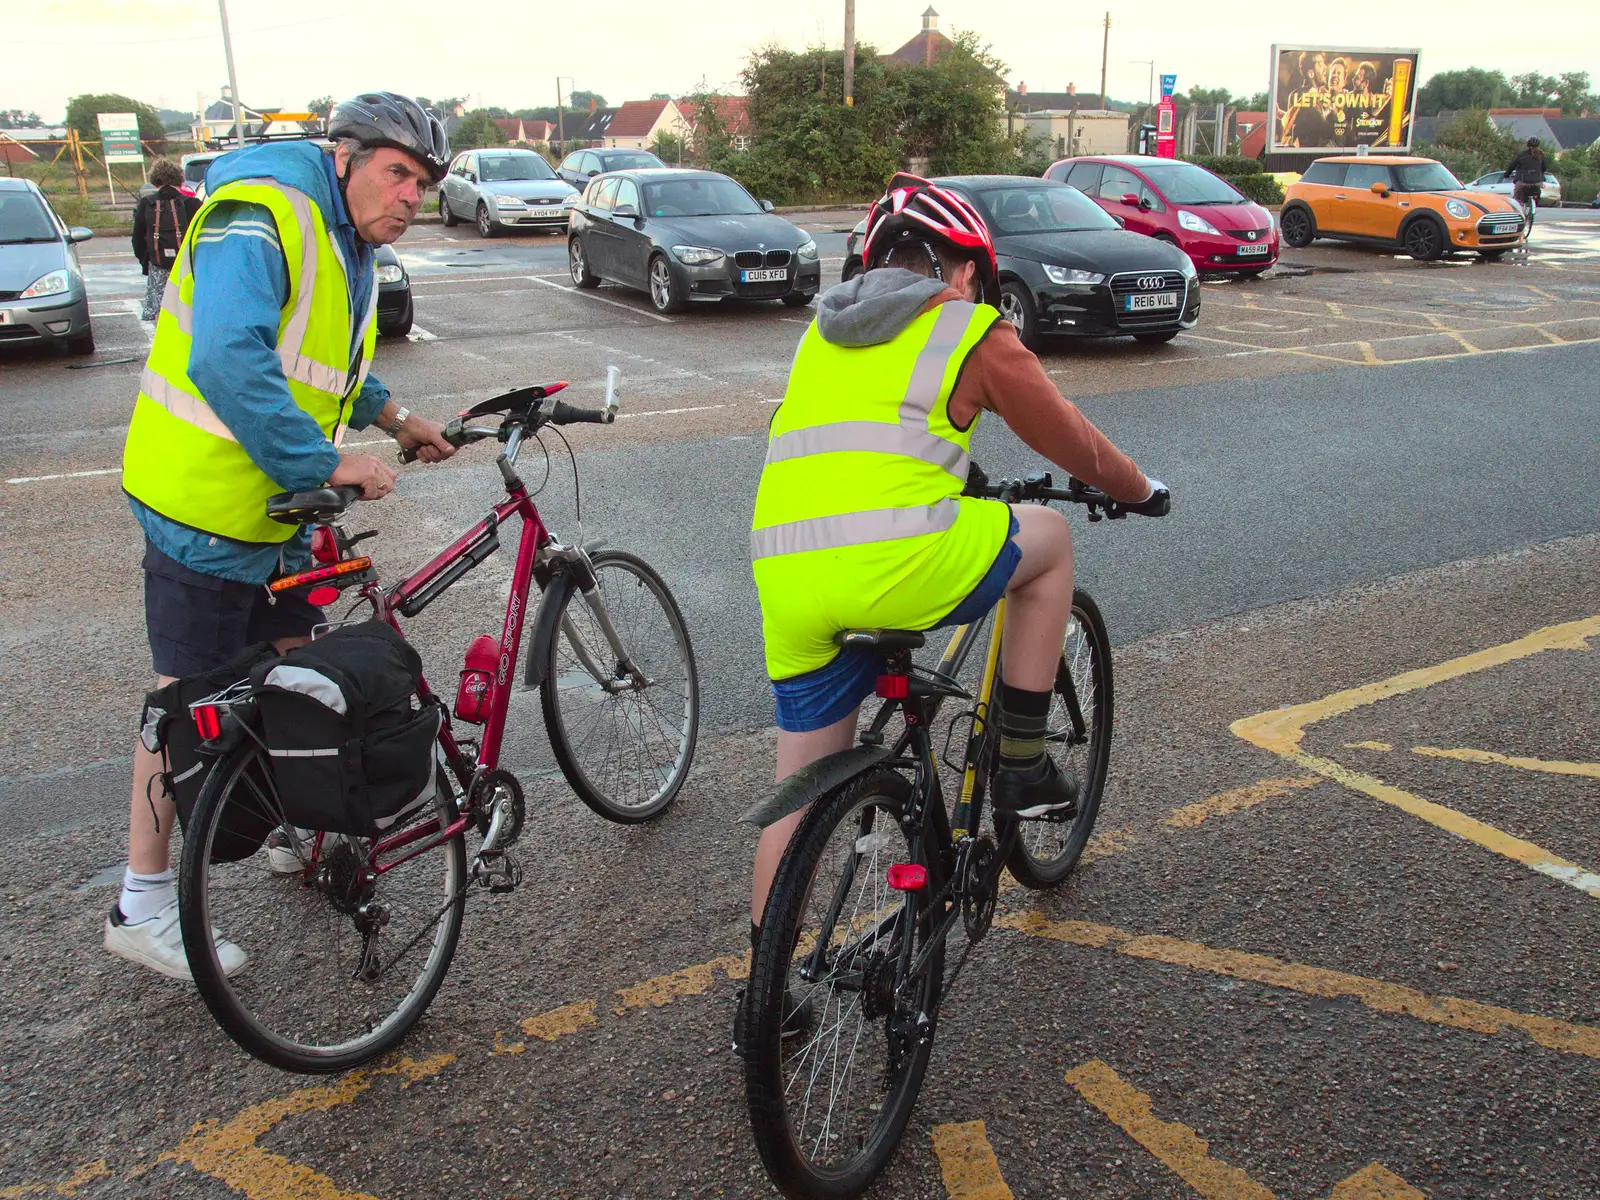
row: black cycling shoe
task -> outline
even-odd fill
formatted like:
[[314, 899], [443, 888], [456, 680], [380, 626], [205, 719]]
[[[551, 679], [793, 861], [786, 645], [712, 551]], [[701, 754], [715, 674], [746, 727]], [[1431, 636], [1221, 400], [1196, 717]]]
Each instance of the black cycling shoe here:
[[1024, 768], [1001, 768], [994, 773], [991, 790], [991, 802], [996, 815], [1022, 819], [1048, 818], [1068, 821], [1077, 815], [1080, 784], [1073, 770], [1063, 772], [1047, 754], [1041, 756], [1037, 764]]
[[[785, 1017], [781, 1035], [784, 1040], [799, 1037], [810, 1031], [815, 1022], [815, 1010], [809, 995], [798, 1001], [791, 990], [785, 989]], [[736, 1054], [743, 1055], [746, 1043], [745, 1032], [746, 989], [739, 989], [735, 997], [736, 1005], [733, 1034], [733, 1048]]]

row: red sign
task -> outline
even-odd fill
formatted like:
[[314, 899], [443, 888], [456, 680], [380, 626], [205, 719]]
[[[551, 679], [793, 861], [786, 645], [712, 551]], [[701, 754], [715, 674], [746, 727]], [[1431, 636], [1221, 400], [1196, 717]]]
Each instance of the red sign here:
[[1157, 119], [1156, 153], [1158, 157], [1171, 159], [1176, 157], [1175, 116], [1175, 105], [1171, 97], [1167, 96], [1163, 98], [1158, 106]]

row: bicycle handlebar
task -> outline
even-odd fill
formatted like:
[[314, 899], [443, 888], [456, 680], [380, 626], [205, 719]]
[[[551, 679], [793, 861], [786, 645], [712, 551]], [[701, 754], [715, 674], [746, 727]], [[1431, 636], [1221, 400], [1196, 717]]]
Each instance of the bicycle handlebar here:
[[[545, 424], [564, 425], [579, 423], [610, 424], [614, 422], [618, 405], [616, 396], [617, 368], [609, 367], [605, 407], [597, 409], [572, 405], [560, 400], [552, 401], [548, 409], [542, 409], [545, 400], [544, 389], [517, 389], [479, 405], [473, 411], [483, 410], [483, 416], [493, 412], [498, 401], [505, 401], [511, 408], [497, 429], [466, 424], [467, 414], [454, 418], [445, 425], [442, 432], [445, 441], [458, 448], [472, 442], [492, 438], [505, 439], [512, 428], [530, 426], [535, 429]], [[416, 447], [398, 451], [398, 459], [403, 464], [414, 462], [418, 457]], [[527, 399], [530, 391], [536, 394], [531, 400]], [[549, 390], [557, 390], [553, 384]]]
[[1020, 480], [1002, 480], [992, 485], [977, 463], [969, 461], [968, 483], [963, 494], [1014, 502], [1067, 502], [1085, 505], [1090, 521], [1124, 519], [1129, 513], [1154, 517], [1166, 516], [1170, 510], [1170, 492], [1162, 487], [1144, 501], [1133, 503], [1115, 500], [1100, 489], [1069, 475], [1067, 488], [1054, 488], [1051, 472], [1036, 470]]

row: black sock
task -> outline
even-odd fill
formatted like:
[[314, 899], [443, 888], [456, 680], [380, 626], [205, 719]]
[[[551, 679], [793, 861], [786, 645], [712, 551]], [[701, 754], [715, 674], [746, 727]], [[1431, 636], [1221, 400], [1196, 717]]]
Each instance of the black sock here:
[[1024, 769], [1038, 765], [1045, 755], [1045, 740], [1052, 695], [1051, 691], [1037, 692], [1016, 688], [1002, 682], [1000, 686], [999, 749], [1001, 769]]
[[750, 928], [750, 941], [752, 952], [756, 949], [760, 935], [760, 926], [752, 921]]

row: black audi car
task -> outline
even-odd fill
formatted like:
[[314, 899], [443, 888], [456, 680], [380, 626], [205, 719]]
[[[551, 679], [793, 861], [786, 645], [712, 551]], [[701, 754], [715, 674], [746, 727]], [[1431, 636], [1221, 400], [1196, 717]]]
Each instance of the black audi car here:
[[393, 247], [389, 245], [379, 245], [375, 252], [375, 269], [378, 292], [376, 319], [379, 333], [383, 336], [403, 336], [410, 332], [413, 322], [413, 304], [409, 276]]
[[820, 260], [816, 245], [808, 234], [772, 212], [770, 202], [756, 200], [734, 180], [715, 172], [663, 169], [613, 172], [591, 180], [569, 217], [569, 267], [575, 286], [590, 289], [605, 280], [645, 291], [658, 313], [681, 312], [690, 302], [735, 299], [779, 300], [794, 308], [809, 304], [820, 289]]

